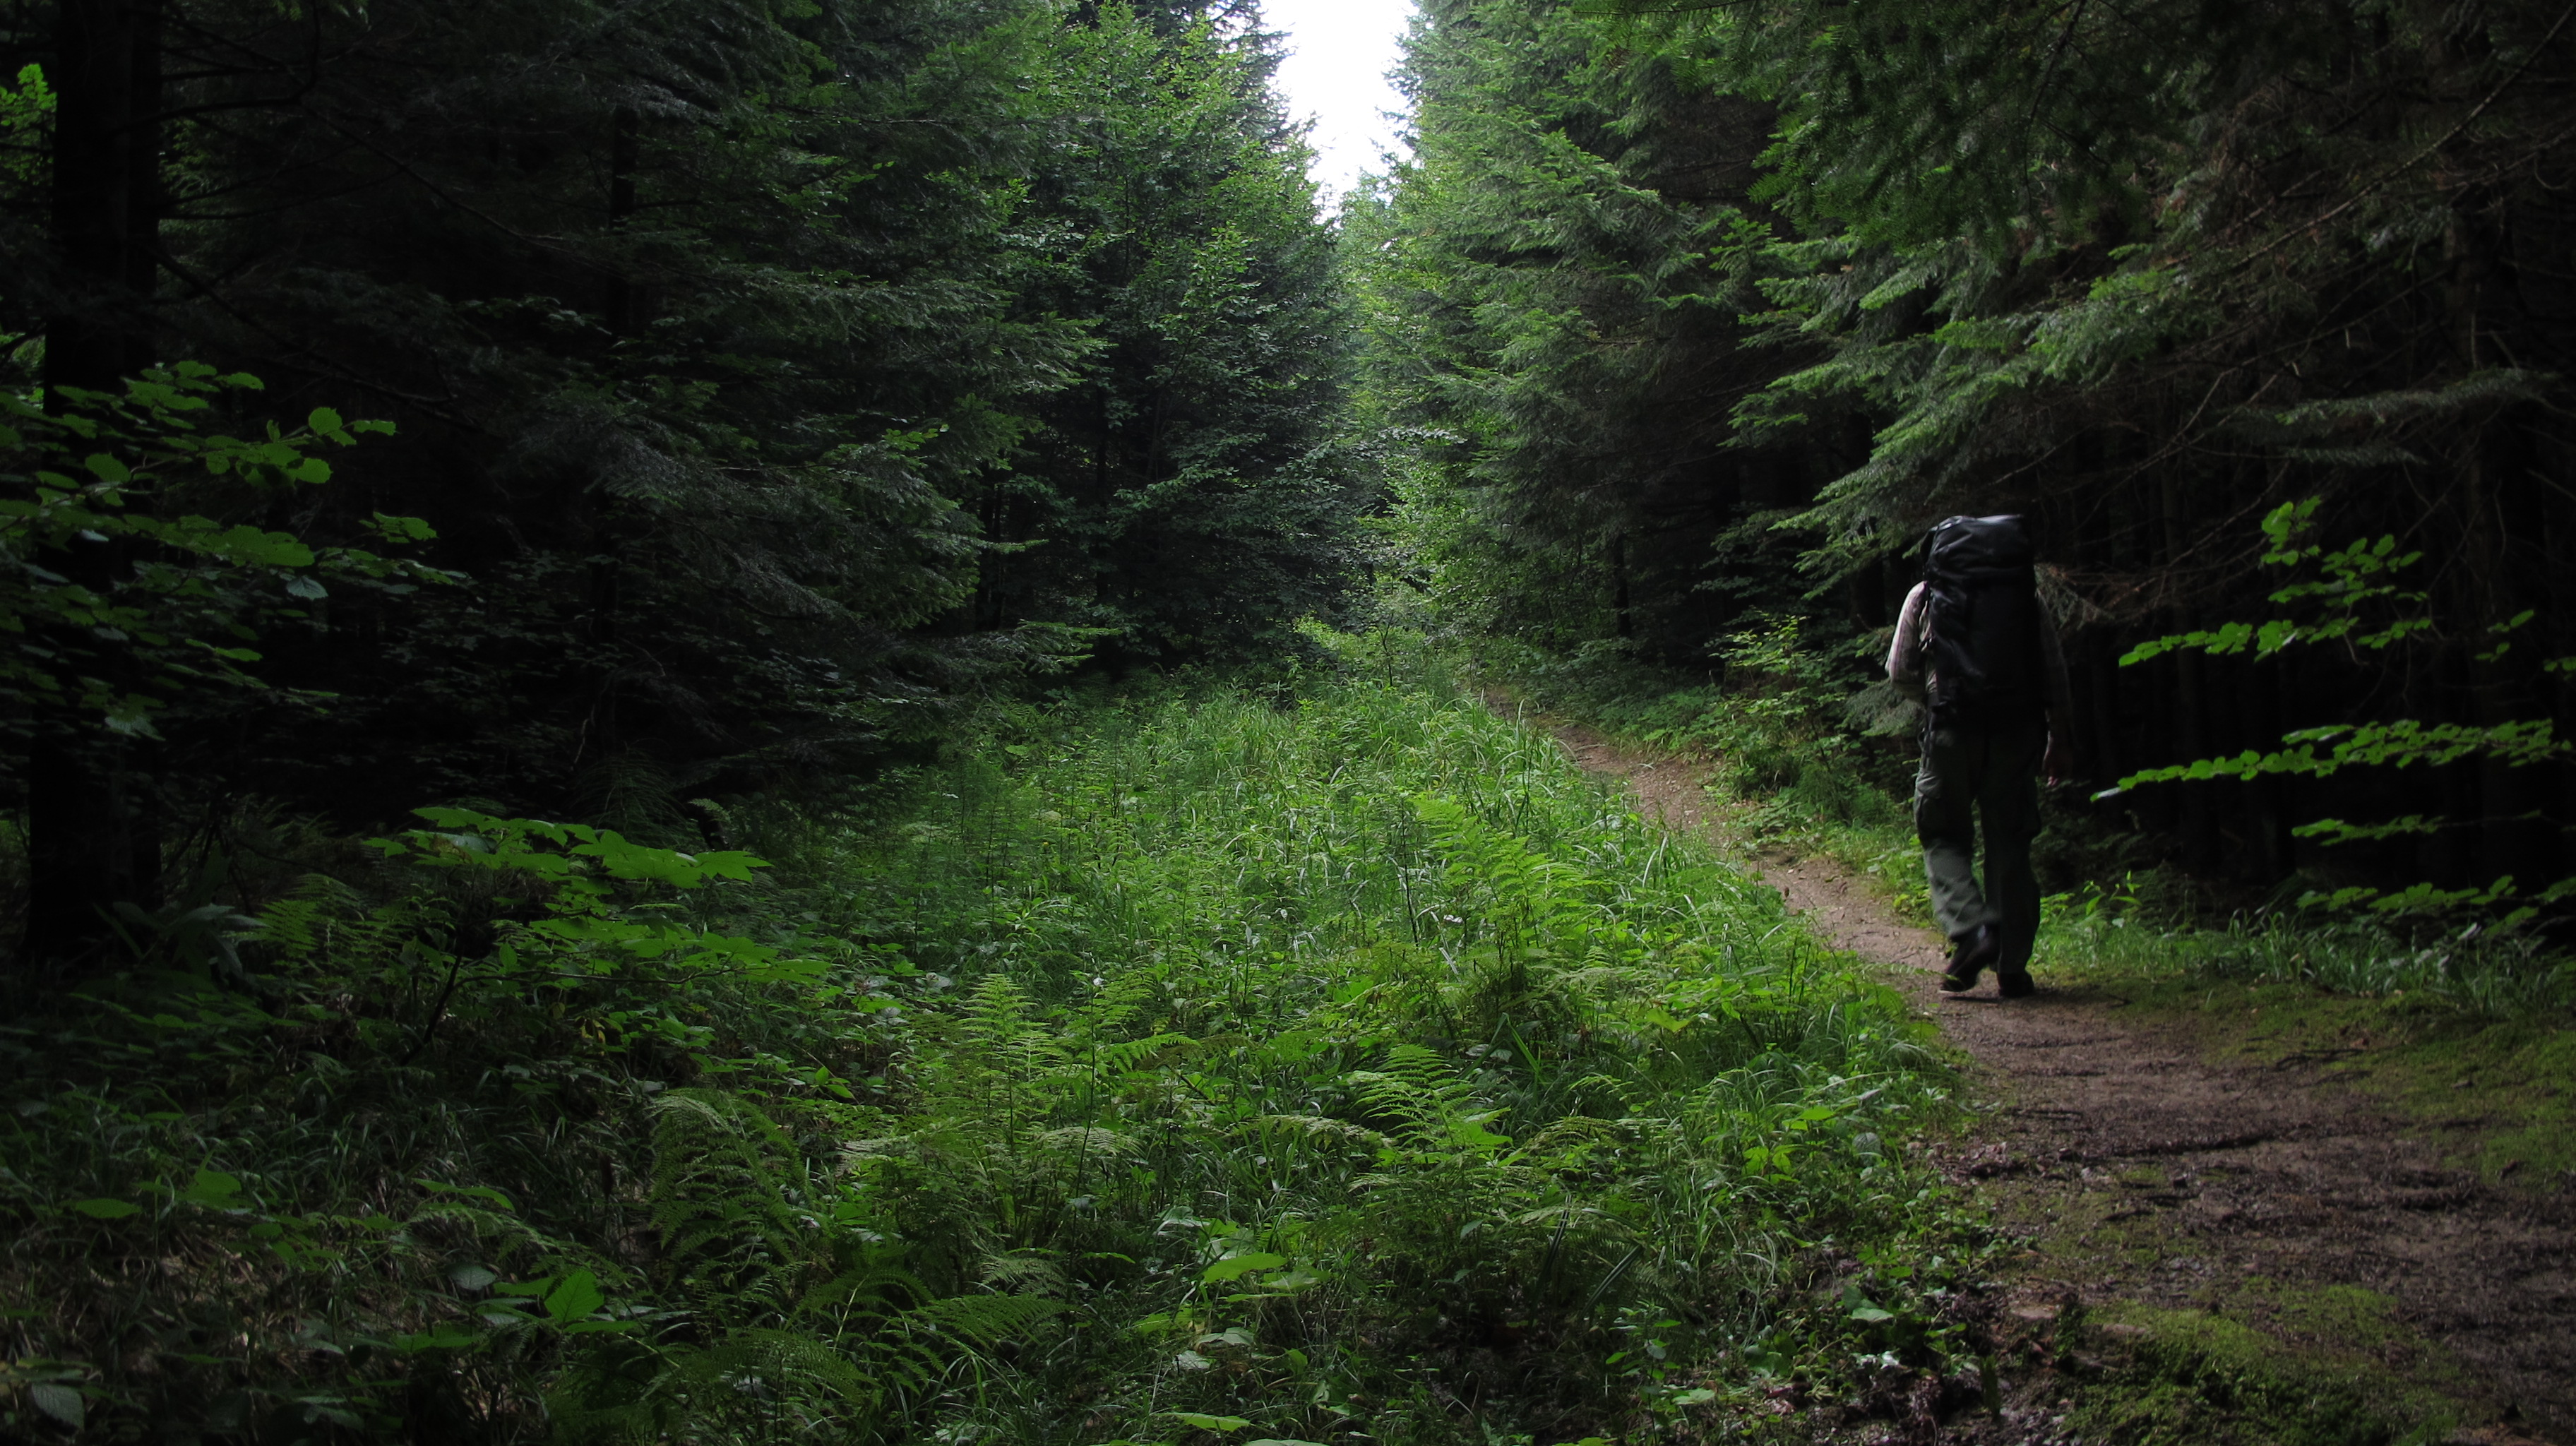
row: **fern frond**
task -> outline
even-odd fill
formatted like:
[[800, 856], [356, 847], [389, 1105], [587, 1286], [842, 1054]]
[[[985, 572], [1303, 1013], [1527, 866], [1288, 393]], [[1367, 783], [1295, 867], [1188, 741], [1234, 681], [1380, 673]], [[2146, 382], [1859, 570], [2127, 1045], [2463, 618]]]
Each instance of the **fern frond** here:
[[1311, 1138], [1338, 1138], [1374, 1148], [1390, 1148], [1393, 1142], [1385, 1134], [1351, 1122], [1321, 1116], [1289, 1114], [1268, 1114], [1257, 1117], [1252, 1123], [1257, 1128], [1266, 1129], [1274, 1126], [1298, 1131]]
[[908, 1316], [906, 1324], [931, 1327], [952, 1338], [977, 1347], [991, 1346], [1067, 1309], [1063, 1303], [1043, 1296], [987, 1294], [952, 1297], [929, 1302]]
[[1107, 1129], [1075, 1126], [1045, 1131], [1033, 1137], [1033, 1144], [1045, 1150], [1107, 1158], [1130, 1157], [1140, 1153], [1141, 1147], [1132, 1138]]

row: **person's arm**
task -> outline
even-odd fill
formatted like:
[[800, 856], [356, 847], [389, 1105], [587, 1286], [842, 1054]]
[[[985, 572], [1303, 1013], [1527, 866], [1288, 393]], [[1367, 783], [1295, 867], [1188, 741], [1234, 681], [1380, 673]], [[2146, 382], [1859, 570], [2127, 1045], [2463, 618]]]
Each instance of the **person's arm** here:
[[1924, 697], [1925, 683], [1923, 664], [1924, 584], [1918, 583], [1908, 594], [1901, 608], [1886, 665], [1889, 681], [1903, 694], [1918, 701]]

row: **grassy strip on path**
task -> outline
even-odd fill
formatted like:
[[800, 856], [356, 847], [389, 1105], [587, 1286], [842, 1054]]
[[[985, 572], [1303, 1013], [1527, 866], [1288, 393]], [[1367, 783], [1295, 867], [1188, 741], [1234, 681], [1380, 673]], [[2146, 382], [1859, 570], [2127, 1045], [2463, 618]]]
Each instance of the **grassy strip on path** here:
[[893, 938], [967, 998], [925, 1026], [850, 1177], [879, 1222], [943, 1278], [1041, 1281], [1070, 1305], [1067, 1332], [1030, 1366], [993, 1375], [951, 1430], [1009, 1441], [1198, 1440], [1183, 1423], [1239, 1420], [1269, 1439], [1407, 1442], [1693, 1438], [1719, 1415], [1771, 1410], [1794, 1378], [1900, 1410], [1912, 1382], [1958, 1367], [1969, 1326], [1955, 1306], [1976, 1250], [1905, 1146], [1940, 1103], [1939, 1079], [1899, 999], [1781, 917], [1775, 896], [1718, 865], [1704, 845], [1640, 823], [1625, 800], [1578, 773], [1545, 735], [1501, 721], [1437, 676], [1360, 678], [1278, 708], [1236, 696], [1174, 699], [1104, 715], [1031, 717], [1017, 740], [934, 779], [897, 847], [858, 838], [832, 872], [862, 884], [851, 927]]
[[442, 1440], [1450, 1443], [1699, 1440], [1742, 1426], [1790, 1440], [1853, 1410], [1927, 1425], [1975, 1377], [1984, 1242], [1917, 1151], [1948, 1079], [1895, 992], [1813, 940], [1701, 844], [1647, 825], [1539, 734], [1497, 720], [1396, 640], [1378, 639], [1292, 702], [1217, 688], [1003, 715], [985, 744], [885, 792], [871, 822], [786, 831], [778, 865], [458, 812], [357, 859], [317, 843], [338, 880], [307, 880], [233, 935], [242, 962], [168, 940], [167, 963], [24, 1008], [0, 1038], [14, 1072], [0, 1191], [11, 1360], [0, 1402], [18, 1439], [177, 1434], [323, 1442], [426, 1432]]

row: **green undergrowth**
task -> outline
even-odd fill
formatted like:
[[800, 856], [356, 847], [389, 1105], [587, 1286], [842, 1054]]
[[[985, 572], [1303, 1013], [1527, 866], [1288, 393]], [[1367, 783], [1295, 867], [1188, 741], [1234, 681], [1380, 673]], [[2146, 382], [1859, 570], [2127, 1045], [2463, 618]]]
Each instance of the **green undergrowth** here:
[[2040, 951], [2074, 976], [2109, 981], [2296, 984], [2315, 996], [2409, 999], [2409, 1013], [2447, 1012], [2471, 1019], [2502, 1020], [2563, 1016], [2576, 1005], [2576, 962], [2535, 933], [2479, 927], [2448, 928], [2285, 910], [2240, 914], [2213, 925], [2176, 918], [2172, 910], [2141, 899], [2135, 887], [2087, 887], [2049, 898], [2040, 939]]
[[[1910, 716], [1883, 684], [1856, 690], [1848, 660], [1805, 642], [1794, 620], [1769, 619], [1722, 642], [1723, 679], [1698, 686], [1614, 654], [1561, 656], [1497, 644], [1486, 649], [1485, 665], [1494, 679], [1538, 704], [1636, 745], [1666, 749], [1707, 765], [1713, 791], [1732, 806], [1731, 826], [1748, 848], [1822, 855], [1871, 883], [1894, 912], [1916, 923], [1934, 923], [1908, 806], [1914, 754], [1902, 726]], [[2070, 790], [2043, 789], [2043, 830], [2032, 849], [2046, 899], [2034, 967], [2063, 979], [2299, 983], [2321, 993], [2366, 998], [2408, 994], [2419, 1004], [2490, 1020], [2563, 1016], [2576, 1009], [2576, 961], [2534, 929], [2498, 929], [2469, 917], [2448, 920], [2282, 907], [2244, 908], [2157, 860], [2148, 839], [2111, 830], [2075, 803]]]
[[1665, 750], [1707, 767], [1712, 792], [1730, 807], [1730, 830], [1748, 853], [1766, 851], [1828, 856], [1869, 880], [1905, 916], [1929, 923], [1929, 899], [1905, 801], [1911, 775], [1910, 741], [1901, 736], [1902, 713], [1883, 687], [1856, 694], [1854, 658], [1806, 643], [1798, 620], [1775, 616], [1725, 639], [1716, 654], [1724, 669], [1699, 686], [1615, 652], [1559, 655], [1522, 645], [1491, 641], [1478, 651], [1479, 675], [1544, 710], [1579, 721], [1633, 746]]
[[1399, 640], [1337, 641], [1344, 669], [1290, 700], [1216, 687], [996, 713], [980, 744], [880, 788], [868, 817], [769, 830], [772, 861], [456, 811], [335, 863], [243, 917], [220, 901], [155, 922], [139, 967], [68, 998], [23, 998], [1, 1036], [11, 1078], [0, 1172], [6, 1431], [28, 1440], [453, 1441], [1452, 1442], [1709, 1439], [1789, 1385], [1890, 1412], [1981, 1348], [1964, 1312], [1991, 1247], [1912, 1147], [1945, 1113], [1945, 1076], [1895, 992], [1812, 940], [1701, 845], [1647, 826], [1537, 734], [1494, 718]]

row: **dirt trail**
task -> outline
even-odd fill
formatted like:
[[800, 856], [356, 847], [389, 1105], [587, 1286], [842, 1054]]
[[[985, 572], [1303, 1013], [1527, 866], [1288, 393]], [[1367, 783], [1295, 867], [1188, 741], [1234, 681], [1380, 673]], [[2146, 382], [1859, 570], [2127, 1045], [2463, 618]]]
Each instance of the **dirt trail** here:
[[[1771, 855], [1754, 869], [1831, 942], [1879, 962], [1916, 967], [1915, 1000], [1980, 1067], [1979, 1092], [1996, 1103], [1985, 1142], [1948, 1165], [1973, 1183], [2008, 1225], [2037, 1242], [1999, 1317], [1999, 1341], [2038, 1347], [2067, 1305], [2203, 1310], [2299, 1345], [2332, 1347], [2398, 1379], [2426, 1382], [2481, 1409], [2486, 1421], [2449, 1438], [2454, 1442], [2576, 1444], [2576, 1195], [2505, 1189], [2443, 1164], [2442, 1139], [2390, 1120], [2312, 1064], [2232, 1064], [2211, 1060], [2178, 1022], [2124, 1014], [2127, 1002], [2100, 989], [2049, 987], [2032, 1000], [2001, 1003], [1989, 983], [1967, 998], [1942, 997], [1932, 985], [1945, 956], [1938, 934], [1903, 921], [1863, 882], [1831, 860]], [[1673, 827], [1731, 836], [1722, 809], [1705, 791], [1706, 771], [1666, 756], [1621, 748], [1580, 727], [1556, 725], [1559, 740], [1585, 769], [1626, 780], [1649, 815]], [[1955, 1427], [1946, 1439], [2032, 1443], [2062, 1439], [2054, 1386], [2029, 1381], [2000, 1421]], [[2007, 1374], [2040, 1351], [2003, 1351]]]

